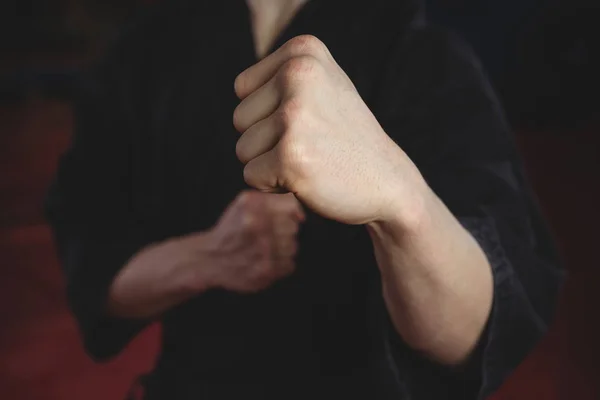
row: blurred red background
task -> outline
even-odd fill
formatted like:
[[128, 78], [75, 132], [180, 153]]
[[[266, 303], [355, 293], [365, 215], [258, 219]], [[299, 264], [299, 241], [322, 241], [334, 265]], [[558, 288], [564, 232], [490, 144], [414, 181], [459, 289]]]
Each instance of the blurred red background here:
[[[135, 376], [151, 369], [157, 351], [160, 329], [155, 325], [133, 342], [121, 356], [106, 365], [96, 365], [85, 355], [73, 320], [66, 306], [64, 284], [49, 232], [42, 215], [42, 200], [53, 175], [58, 157], [68, 144], [72, 128], [71, 110], [67, 102], [46, 99], [32, 95], [25, 101], [0, 106], [0, 398], [10, 400], [79, 400], [122, 399]], [[529, 130], [517, 132], [519, 146], [525, 160], [527, 170], [555, 235], [569, 271], [569, 276], [551, 332], [511, 377], [494, 399], [600, 400], [600, 368], [597, 361], [600, 356], [600, 326], [595, 323], [600, 296], [597, 228], [600, 224], [599, 204], [600, 138], [598, 124], [591, 124], [585, 128], [559, 132]], [[44, 58], [49, 65], [71, 63], [65, 56], [52, 61]]]

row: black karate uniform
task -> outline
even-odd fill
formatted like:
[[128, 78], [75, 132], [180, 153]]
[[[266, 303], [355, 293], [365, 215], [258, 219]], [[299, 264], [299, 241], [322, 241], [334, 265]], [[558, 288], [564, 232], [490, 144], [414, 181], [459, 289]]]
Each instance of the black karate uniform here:
[[[312, 34], [323, 41], [354, 84], [385, 130], [414, 161], [434, 191], [480, 243], [492, 265], [495, 289], [493, 310], [484, 336], [470, 363], [459, 371], [438, 366], [407, 346], [392, 327], [382, 298], [380, 278], [370, 239], [363, 226], [345, 226], [310, 213], [300, 233], [297, 272], [262, 292], [251, 296], [212, 290], [163, 314], [162, 350], [146, 394], [150, 399], [276, 399], [310, 398], [411, 399], [482, 398], [497, 388], [545, 332], [552, 315], [562, 275], [551, 241], [529, 192], [502, 109], [471, 51], [452, 35], [423, 21], [419, 5], [408, 0], [314, 0], [306, 4], [279, 38], [275, 48], [298, 34]], [[151, 243], [211, 228], [230, 201], [246, 187], [234, 149], [239, 135], [232, 126], [232, 113], [239, 101], [232, 90], [235, 76], [256, 62], [247, 7], [244, 1], [173, 1], [165, 2], [126, 31], [101, 64], [82, 81], [76, 107], [76, 130], [71, 147], [62, 159], [47, 205], [68, 280], [68, 297], [90, 355], [99, 361], [117, 354], [149, 321], [119, 320], [105, 315], [107, 290], [116, 274], [134, 254]]]

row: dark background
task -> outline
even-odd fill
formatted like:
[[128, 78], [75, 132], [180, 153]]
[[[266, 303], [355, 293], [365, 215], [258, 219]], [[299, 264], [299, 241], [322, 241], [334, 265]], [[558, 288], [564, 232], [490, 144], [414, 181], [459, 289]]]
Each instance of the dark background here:
[[[137, 0], [3, 0], [0, 4], [0, 398], [10, 400], [79, 400], [122, 399], [135, 376], [150, 369], [157, 349], [159, 326], [154, 326], [134, 342], [119, 358], [105, 365], [94, 365], [85, 355], [64, 298], [64, 285], [49, 233], [41, 212], [43, 197], [54, 172], [58, 157], [68, 144], [72, 126], [69, 100], [75, 78], [82, 65], [101, 55], [106, 44], [113, 38], [124, 21], [153, 2]], [[459, 32], [475, 48], [502, 98], [515, 131], [527, 170], [565, 260], [569, 276], [551, 332], [493, 399], [600, 400], [599, 327], [598, 322], [600, 263], [598, 258], [600, 215], [600, 157], [598, 84], [599, 46], [593, 41], [599, 36], [600, 3], [589, 0], [427, 0], [430, 18]]]

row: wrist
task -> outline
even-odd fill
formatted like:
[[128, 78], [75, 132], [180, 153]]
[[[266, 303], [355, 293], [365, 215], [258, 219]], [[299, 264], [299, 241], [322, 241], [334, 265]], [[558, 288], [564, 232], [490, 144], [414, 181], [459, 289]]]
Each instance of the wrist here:
[[367, 230], [373, 235], [380, 237], [391, 237], [397, 244], [402, 239], [409, 237], [413, 237], [423, 231], [430, 223], [437, 207], [439, 207], [439, 200], [423, 179], [421, 177], [416, 183], [412, 185], [406, 190], [407, 184], [400, 190], [394, 190], [381, 217], [367, 224]]
[[193, 296], [217, 287], [218, 283], [219, 259], [216, 243], [210, 231], [203, 231], [205, 232], [194, 233], [183, 238], [177, 239], [177, 251], [179, 255], [177, 268], [179, 273], [182, 291], [186, 292]]

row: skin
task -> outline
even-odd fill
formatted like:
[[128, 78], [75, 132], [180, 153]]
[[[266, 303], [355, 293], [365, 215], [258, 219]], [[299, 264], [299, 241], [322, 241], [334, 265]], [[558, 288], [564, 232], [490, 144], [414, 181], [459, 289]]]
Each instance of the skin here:
[[[134, 318], [159, 316], [164, 310], [216, 286], [244, 293], [259, 291], [293, 272], [297, 228], [303, 219], [300, 203], [324, 217], [347, 224], [365, 225], [371, 237], [381, 275], [385, 303], [396, 330], [406, 343], [442, 365], [459, 366], [467, 360], [478, 342], [490, 313], [493, 295], [491, 268], [481, 248], [428, 186], [412, 161], [386, 134], [324, 44], [313, 36], [301, 36], [293, 39], [240, 74], [235, 80], [235, 90], [241, 102], [233, 113], [234, 125], [241, 135], [235, 149], [244, 166], [244, 179], [258, 191], [243, 194], [230, 205], [216, 226], [209, 231], [169, 241], [144, 250], [130, 261], [115, 280], [110, 291], [108, 312], [116, 316]], [[248, 1], [254, 15], [284, 2], [262, 0]]]
[[304, 213], [298, 201], [291, 195], [278, 195], [249, 191], [244, 191], [226, 209], [216, 225], [208, 231], [196, 233], [185, 237], [173, 239], [147, 247], [133, 257], [114, 279], [109, 292], [108, 315], [125, 318], [154, 318], [173, 307], [213, 287], [243, 293], [257, 292], [266, 288], [276, 281], [294, 272], [294, 257], [297, 251], [296, 238], [300, 223], [304, 220]]

